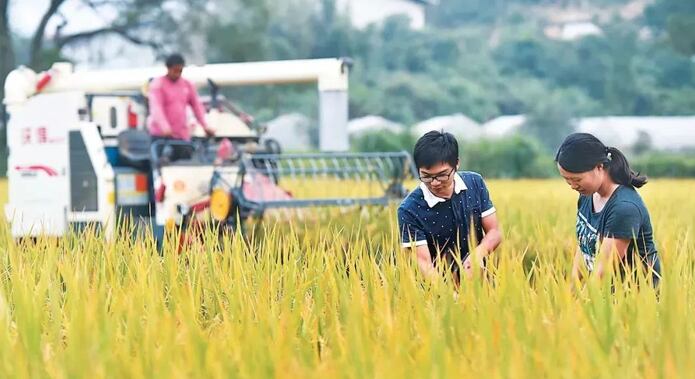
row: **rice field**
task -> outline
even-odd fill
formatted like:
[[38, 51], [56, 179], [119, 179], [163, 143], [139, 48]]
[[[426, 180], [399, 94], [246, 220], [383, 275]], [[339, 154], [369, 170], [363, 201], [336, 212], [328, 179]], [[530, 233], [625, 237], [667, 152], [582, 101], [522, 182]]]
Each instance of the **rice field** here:
[[567, 276], [575, 248], [574, 231], [576, 196], [560, 179], [547, 181], [492, 181], [488, 183], [506, 238], [488, 268], [489, 276], [464, 282], [458, 290], [445, 277], [431, 282], [422, 280], [413, 259], [399, 248], [394, 208], [324, 210], [292, 222], [267, 221], [255, 226], [251, 242], [230, 235], [221, 251], [208, 243], [196, 244], [180, 255], [169, 249], [158, 256], [150, 239], [133, 241], [123, 236], [107, 242], [96, 233], [15, 244], [5, 224], [0, 225], [0, 378], [241, 378], [290, 377], [402, 378], [445, 377], [516, 378], [660, 378], [691, 377], [695, 371], [695, 257], [695, 181], [656, 180], [640, 190], [650, 209], [665, 276], [658, 294], [647, 286], [617, 285], [612, 292], [609, 281], [574, 289]]

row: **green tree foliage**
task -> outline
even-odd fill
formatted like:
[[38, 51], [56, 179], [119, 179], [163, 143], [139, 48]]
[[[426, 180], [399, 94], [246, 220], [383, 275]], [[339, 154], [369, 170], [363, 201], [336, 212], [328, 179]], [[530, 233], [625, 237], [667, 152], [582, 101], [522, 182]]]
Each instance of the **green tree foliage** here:
[[[695, 65], [690, 58], [693, 53], [695, 0], [656, 0], [648, 7], [643, 19], [597, 21], [604, 34], [571, 41], [557, 41], [547, 38], [542, 31], [549, 21], [540, 15], [544, 9], [568, 7], [614, 7], [626, 4], [630, 0], [441, 0], [427, 10], [428, 28], [414, 31], [404, 16], [392, 17], [377, 25], [356, 29], [349, 18], [338, 10], [336, 0], [213, 0], [211, 12], [200, 15], [200, 27], [207, 35], [207, 57], [209, 62], [225, 62], [350, 56], [355, 63], [351, 71], [350, 96], [350, 118], [374, 114], [408, 125], [439, 115], [462, 113], [480, 122], [502, 115], [525, 114], [529, 116], [523, 131], [539, 141], [544, 151], [552, 151], [570, 128], [569, 119], [587, 115], [685, 115], [695, 113]], [[233, 88], [225, 90], [227, 95], [264, 121], [286, 112], [301, 112], [316, 119], [317, 97], [313, 85]], [[170, 20], [162, 24], [162, 30], [174, 31], [175, 17], [156, 17], [156, 0], [128, 0], [114, 3], [124, 4], [119, 20]], [[53, 61], [59, 51], [57, 43], [75, 41], [64, 36], [43, 45], [41, 62]], [[148, 11], [128, 11], [128, 4], [140, 4]], [[0, 63], [14, 61], [11, 55], [0, 54]], [[644, 38], [644, 25], [653, 31], [654, 38]], [[202, 3], [198, 0], [181, 0], [180, 3]], [[28, 56], [31, 39], [25, 43]], [[8, 46], [5, 37], [0, 46]]]
[[354, 150], [360, 152], [391, 152], [406, 151], [411, 152], [415, 143], [415, 139], [411, 134], [406, 132], [400, 133], [396, 133], [389, 131], [380, 131], [378, 132], [369, 132], [360, 134], [351, 138], [351, 145]]
[[641, 156], [631, 162], [632, 168], [645, 174], [649, 177], [671, 177], [676, 178], [691, 177], [695, 177], [695, 155], [678, 154], [654, 153]]
[[[587, 1], [569, 0], [559, 5], [557, 1], [527, 0], [496, 1], [442, 0], [428, 11], [429, 28], [413, 31], [405, 17], [397, 16], [362, 30], [352, 27], [349, 19], [337, 11], [335, 0], [289, 0], [278, 5], [265, 1], [239, 0], [246, 9], [237, 17], [212, 17], [210, 32], [209, 58], [213, 61], [238, 61], [262, 59], [284, 59], [350, 56], [356, 62], [351, 73], [350, 117], [376, 114], [409, 125], [434, 116], [461, 112], [481, 122], [505, 114], [530, 114], [534, 120], [547, 124], [556, 123], [559, 113], [568, 118], [584, 115], [676, 115], [693, 113], [695, 73], [692, 62], [656, 40], [640, 39], [641, 24], [618, 20], [601, 25], [604, 34], [569, 42], [548, 40], [534, 12], [545, 7], [586, 5]], [[314, 116], [316, 96], [302, 95], [310, 86], [294, 87], [248, 88], [228, 93], [250, 110], [271, 117], [289, 111], [300, 111]], [[617, 6], [628, 0], [591, 0], [595, 6]], [[649, 11], [660, 10], [662, 15], [682, 8], [655, 7]], [[552, 104], [549, 113], [542, 110], [545, 103]], [[672, 0], [662, 0], [656, 3], [671, 4]], [[657, 25], [656, 21], [649, 21], [647, 25]]]
[[691, 56], [695, 55], [695, 0], [658, 0], [646, 10], [646, 19], [650, 25], [660, 31], [664, 31], [668, 33], [669, 39], [674, 49], [687, 56]]
[[[107, 35], [118, 36], [131, 43], [149, 47], [161, 54], [166, 47], [186, 48], [188, 42], [185, 35], [199, 20], [197, 16], [205, 4], [205, 0], [110, 0], [106, 1], [90, 0], [78, 0], [72, 1], [90, 9], [103, 20], [92, 29], [66, 32], [74, 21], [65, 11], [66, 0], [52, 0], [35, 4], [43, 9], [35, 13], [36, 20], [32, 34], [28, 36], [14, 34], [15, 21], [9, 17], [11, 6], [20, 0], [0, 0], [0, 175], [6, 175], [6, 137], [4, 105], [1, 100], [4, 99], [4, 84], [7, 76], [18, 64], [24, 64], [37, 71], [45, 70], [56, 61], [70, 61], [62, 54], [65, 48], [89, 41]], [[54, 30], [48, 30], [54, 20], [59, 22]], [[185, 18], [180, 15], [185, 14]]]
[[560, 144], [564, 138], [574, 130], [572, 123], [572, 119], [582, 115], [582, 111], [591, 107], [590, 102], [582, 92], [574, 90], [561, 90], [549, 94], [543, 98], [539, 99], [532, 105], [527, 122], [522, 126], [523, 134], [530, 136], [541, 142], [547, 151], [554, 151]]
[[551, 156], [545, 152], [534, 140], [520, 137], [513, 137], [508, 139], [483, 141], [472, 143], [463, 144], [460, 149], [462, 169], [485, 173], [485, 177], [508, 178], [549, 177], [555, 173], [555, 168]]

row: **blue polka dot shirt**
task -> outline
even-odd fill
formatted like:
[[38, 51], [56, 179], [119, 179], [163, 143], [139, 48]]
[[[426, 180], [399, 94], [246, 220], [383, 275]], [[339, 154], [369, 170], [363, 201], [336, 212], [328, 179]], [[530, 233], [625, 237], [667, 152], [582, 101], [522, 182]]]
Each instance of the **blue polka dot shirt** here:
[[443, 252], [459, 252], [462, 259], [469, 253], [469, 238], [475, 238], [470, 242], [475, 244], [483, 239], [482, 218], [492, 215], [496, 211], [490, 198], [488, 190], [482, 177], [476, 172], [460, 172], [454, 178], [454, 195], [449, 199], [442, 199], [431, 193], [423, 183], [406, 197], [398, 208], [398, 221], [403, 247], [411, 247], [427, 244], [433, 259]]

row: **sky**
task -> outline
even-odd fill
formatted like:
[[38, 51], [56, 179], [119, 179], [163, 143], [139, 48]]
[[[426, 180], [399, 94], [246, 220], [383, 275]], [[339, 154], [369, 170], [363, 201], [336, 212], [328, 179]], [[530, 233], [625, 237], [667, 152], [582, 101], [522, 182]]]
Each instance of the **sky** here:
[[[65, 55], [73, 59], [79, 68], [122, 68], [138, 66], [150, 66], [156, 63], [155, 55], [148, 49], [124, 42], [120, 37], [103, 37], [99, 41], [64, 50]], [[13, 32], [24, 37], [30, 37], [44, 12], [48, 9], [49, 0], [16, 0], [10, 2], [10, 18]], [[58, 11], [69, 21], [63, 33], [71, 33], [98, 28], [103, 26], [114, 16], [102, 11], [98, 14], [77, 0], [67, 0]], [[60, 22], [60, 17], [53, 17], [46, 28], [48, 39], [52, 36], [56, 27]]]
[[[49, 6], [49, 0], [15, 0], [10, 3], [10, 19], [12, 20], [14, 32], [26, 36], [30, 35], [36, 27], [41, 16]], [[60, 12], [69, 18], [69, 23], [65, 30], [67, 32], [74, 32], [99, 27], [104, 25], [104, 20], [102, 15], [97, 14], [80, 2], [73, 0], [68, 0], [60, 7]], [[47, 29], [51, 35], [58, 23], [58, 19], [54, 18], [49, 24]]]

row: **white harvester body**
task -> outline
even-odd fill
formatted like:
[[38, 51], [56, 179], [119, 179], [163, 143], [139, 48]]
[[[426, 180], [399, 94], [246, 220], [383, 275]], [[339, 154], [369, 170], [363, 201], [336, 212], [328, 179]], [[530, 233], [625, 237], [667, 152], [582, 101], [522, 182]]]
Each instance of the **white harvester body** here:
[[[146, 107], [134, 97], [154, 78], [165, 74], [163, 67], [123, 70], [73, 71], [71, 64], [57, 63], [50, 70], [38, 74], [23, 66], [9, 73], [6, 81], [4, 102], [9, 118], [7, 123], [8, 145], [8, 202], [5, 207], [5, 215], [11, 223], [13, 237], [43, 236], [62, 236], [71, 228], [79, 229], [93, 224], [108, 236], [113, 234], [117, 216], [148, 207], [151, 187], [146, 170], [118, 164], [118, 137], [129, 129], [146, 130]], [[184, 77], [198, 86], [208, 85], [221, 86], [317, 82], [319, 91], [320, 147], [324, 150], [342, 151], [347, 149], [347, 104], [348, 66], [342, 59], [309, 60], [222, 64], [186, 67]], [[209, 165], [162, 167], [157, 178], [167, 189], [167, 196], [158, 203], [155, 225], [181, 221], [181, 206], [209, 193], [210, 178], [216, 167]], [[217, 136], [258, 140], [259, 134], [233, 113], [212, 106], [207, 115], [207, 120]], [[238, 168], [230, 167], [220, 171], [228, 183], [237, 180]], [[202, 136], [202, 129], [196, 128], [194, 135]]]

